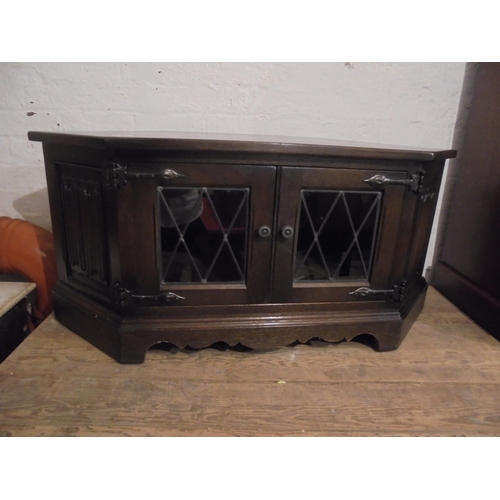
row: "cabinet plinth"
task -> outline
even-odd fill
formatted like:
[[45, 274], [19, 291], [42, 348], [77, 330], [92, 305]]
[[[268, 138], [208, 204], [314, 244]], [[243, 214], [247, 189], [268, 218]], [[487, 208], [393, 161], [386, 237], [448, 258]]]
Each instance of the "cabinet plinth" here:
[[29, 133], [29, 139], [43, 142], [53, 229], [57, 252], [59, 281], [53, 291], [56, 319], [121, 363], [141, 363], [148, 349], [159, 341], [198, 348], [220, 341], [255, 348], [273, 348], [317, 338], [332, 341], [350, 340], [359, 335], [371, 335], [378, 351], [397, 349], [422, 308], [427, 287], [422, 272], [445, 159], [455, 156], [455, 151], [419, 150], [283, 138], [160, 134], [150, 135]]

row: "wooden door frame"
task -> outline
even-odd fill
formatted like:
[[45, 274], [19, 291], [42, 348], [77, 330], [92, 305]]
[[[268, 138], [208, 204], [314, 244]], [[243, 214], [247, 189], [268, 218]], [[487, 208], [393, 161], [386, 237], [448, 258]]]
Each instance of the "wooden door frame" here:
[[[156, 172], [171, 168], [181, 176], [169, 182], [159, 184], [156, 180], [133, 180], [120, 190], [119, 213], [127, 212], [127, 208], [134, 207], [139, 198], [141, 209], [136, 208], [136, 212], [132, 211], [133, 242], [123, 242], [123, 252], [120, 261], [133, 267], [127, 275], [134, 276], [134, 283], [125, 283], [125, 287], [141, 294], [152, 296], [171, 291], [185, 298], [175, 305], [188, 306], [261, 303], [266, 301], [268, 296], [272, 246], [272, 237], [266, 238], [259, 237], [258, 232], [259, 227], [266, 225], [272, 228], [276, 175], [276, 166], [267, 166], [155, 162], [142, 164], [138, 163], [129, 164], [129, 170], [133, 172]], [[160, 277], [159, 242], [160, 226], [157, 189], [159, 185], [179, 188], [196, 186], [212, 188], [249, 188], [247, 256], [245, 284], [225, 284], [197, 283], [163, 284]], [[126, 277], [128, 269], [122, 269], [122, 275]], [[124, 234], [131, 234], [127, 228], [123, 227]]]
[[[369, 281], [344, 281], [309, 283], [298, 284], [293, 282], [293, 265], [297, 242], [297, 230], [292, 239], [286, 240], [280, 237], [280, 229], [288, 225], [297, 229], [300, 215], [302, 189], [313, 190], [356, 191], [377, 192], [363, 181], [378, 173], [396, 180], [407, 179], [408, 171], [351, 169], [343, 168], [339, 164], [339, 168], [321, 168], [281, 167], [281, 181], [279, 194], [275, 232], [276, 242], [275, 246], [271, 301], [276, 303], [297, 302], [304, 303], [327, 302], [344, 302], [354, 300], [348, 293], [364, 286], [379, 289], [390, 289], [394, 283], [390, 283], [393, 255], [396, 247], [400, 217], [402, 212], [404, 195], [407, 188], [403, 186], [393, 185], [388, 186], [383, 190], [378, 227], [373, 259], [372, 272]], [[384, 297], [374, 296], [374, 300], [385, 300]]]

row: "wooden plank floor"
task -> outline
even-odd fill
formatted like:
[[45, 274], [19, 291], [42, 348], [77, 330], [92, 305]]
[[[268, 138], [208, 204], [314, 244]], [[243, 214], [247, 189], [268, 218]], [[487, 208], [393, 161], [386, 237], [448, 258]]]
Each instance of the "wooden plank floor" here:
[[151, 436], [394, 436], [500, 436], [500, 343], [466, 317], [435, 290], [430, 288], [424, 310], [399, 349], [393, 352], [379, 353], [360, 343], [300, 345], [266, 352], [207, 349], [196, 351], [150, 351], [142, 365], [120, 365], [59, 324], [50, 316], [0, 367], [0, 436], [130, 435]]

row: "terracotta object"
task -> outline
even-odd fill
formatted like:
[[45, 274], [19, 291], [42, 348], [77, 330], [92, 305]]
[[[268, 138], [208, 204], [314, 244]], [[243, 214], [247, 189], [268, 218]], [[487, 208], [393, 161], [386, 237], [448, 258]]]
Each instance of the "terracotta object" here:
[[36, 284], [37, 302], [33, 312], [35, 319], [42, 320], [53, 311], [51, 293], [57, 279], [56, 262], [53, 237], [52, 233], [27, 221], [5, 217], [0, 217], [0, 272], [9, 273], [18, 273]]

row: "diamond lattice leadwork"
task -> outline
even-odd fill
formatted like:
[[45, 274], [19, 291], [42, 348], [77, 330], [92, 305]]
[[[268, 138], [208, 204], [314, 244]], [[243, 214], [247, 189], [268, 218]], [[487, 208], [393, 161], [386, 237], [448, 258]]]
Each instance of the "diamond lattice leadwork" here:
[[161, 231], [162, 283], [241, 283], [245, 282], [249, 189], [225, 189], [200, 187], [202, 188], [158, 188], [160, 209]]
[[371, 270], [382, 194], [363, 191], [323, 191], [303, 190], [301, 196], [301, 211], [295, 258], [294, 280], [303, 282], [312, 281], [351, 281], [368, 280]]

